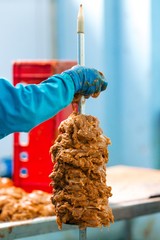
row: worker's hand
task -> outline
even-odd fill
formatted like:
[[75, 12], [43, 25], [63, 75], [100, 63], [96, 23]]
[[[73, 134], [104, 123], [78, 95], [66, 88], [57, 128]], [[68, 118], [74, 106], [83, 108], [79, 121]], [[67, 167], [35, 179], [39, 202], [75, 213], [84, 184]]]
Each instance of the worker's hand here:
[[82, 66], [77, 65], [66, 71], [63, 73], [66, 73], [70, 75], [73, 81], [75, 88], [75, 92], [76, 94], [80, 94], [85, 96], [88, 97], [91, 95], [94, 97], [98, 96], [100, 92], [105, 90], [106, 89], [108, 84], [107, 83], [103, 74], [95, 69], [91, 68], [87, 68]]

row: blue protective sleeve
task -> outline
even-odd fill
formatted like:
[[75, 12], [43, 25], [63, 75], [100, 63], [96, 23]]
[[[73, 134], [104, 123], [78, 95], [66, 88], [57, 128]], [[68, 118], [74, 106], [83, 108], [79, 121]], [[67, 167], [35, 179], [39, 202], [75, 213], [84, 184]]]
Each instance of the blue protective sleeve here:
[[59, 75], [55, 75], [49, 78], [45, 81], [39, 84], [31, 84], [26, 86], [19, 84], [15, 87], [6, 80], [4, 79], [0, 79], [0, 139], [11, 133], [16, 132], [27, 132], [37, 125], [50, 118], [57, 114], [61, 110], [71, 103], [75, 94], [75, 90], [73, 82], [71, 78], [68, 74], [63, 73]]

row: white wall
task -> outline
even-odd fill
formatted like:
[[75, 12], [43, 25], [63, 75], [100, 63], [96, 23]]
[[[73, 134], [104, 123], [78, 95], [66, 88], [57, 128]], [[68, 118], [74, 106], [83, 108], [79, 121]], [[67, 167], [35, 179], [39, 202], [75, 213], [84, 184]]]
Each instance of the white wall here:
[[[0, 3], [0, 76], [6, 78], [12, 82], [12, 62], [18, 60], [43, 59], [56, 58], [56, 31], [55, 0], [28, 0], [24, 1], [20, 0], [1, 0]], [[0, 141], [0, 158], [12, 155], [12, 137], [11, 135]]]

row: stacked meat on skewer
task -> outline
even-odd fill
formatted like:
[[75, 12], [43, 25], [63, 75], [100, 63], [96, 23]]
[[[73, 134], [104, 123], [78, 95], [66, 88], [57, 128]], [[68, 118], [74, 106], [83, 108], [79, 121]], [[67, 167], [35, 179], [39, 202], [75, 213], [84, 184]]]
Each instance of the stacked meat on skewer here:
[[74, 112], [65, 120], [59, 125], [59, 134], [54, 144], [51, 149], [52, 160], [54, 164], [53, 172], [50, 175], [52, 180], [53, 192], [52, 201], [55, 206], [55, 209], [57, 218], [57, 222], [60, 229], [62, 228], [62, 223], [77, 224], [82, 229], [86, 227], [94, 227], [109, 226], [114, 220], [111, 208], [109, 207], [108, 198], [111, 197], [111, 187], [107, 186], [106, 181], [106, 164], [108, 161], [108, 150], [107, 148], [110, 143], [110, 139], [104, 136], [100, 127], [98, 119], [92, 116], [80, 114]]

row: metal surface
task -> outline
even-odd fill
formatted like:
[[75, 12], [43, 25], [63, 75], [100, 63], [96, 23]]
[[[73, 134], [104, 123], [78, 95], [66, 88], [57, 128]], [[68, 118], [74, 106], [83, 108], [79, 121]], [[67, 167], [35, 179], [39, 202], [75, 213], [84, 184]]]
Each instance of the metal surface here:
[[[112, 188], [116, 190], [112, 192], [116, 197], [110, 199], [110, 206], [112, 209], [115, 221], [133, 219], [133, 218], [156, 213], [160, 212], [160, 205], [159, 178], [159, 170], [147, 169], [135, 168], [123, 166], [117, 166], [115, 167], [109, 167], [107, 171], [108, 172], [107, 177]], [[2, 223], [0, 223], [0, 239], [7, 240], [21, 238], [43, 234], [50, 233], [59, 232], [56, 221], [56, 216], [52, 217], [38, 218], [37, 219], [25, 221]], [[79, 233], [80, 240], [86, 240], [86, 232], [79, 230], [78, 226], [74, 225], [67, 224], [63, 224], [62, 231], [73, 229], [77, 229]], [[137, 192], [130, 191], [135, 184], [137, 174], [142, 178], [138, 178], [137, 182], [136, 187]], [[123, 194], [123, 199], [119, 197]], [[152, 190], [156, 187], [157, 191]], [[127, 178], [127, 184], [125, 183]]]
[[[32, 236], [41, 234], [59, 232], [56, 221], [56, 217], [46, 217], [44, 218], [39, 218], [32, 220], [15, 222], [1, 223], [0, 224], [0, 239], [2, 240], [9, 239], [7, 240]], [[156, 197], [158, 198], [153, 198], [140, 200], [136, 201], [131, 201], [114, 204], [109, 204], [112, 208], [115, 219], [115, 221], [122, 220], [131, 219], [137, 217], [146, 215], [160, 212], [160, 197]], [[79, 230], [79, 237], [81, 237], [80, 240], [85, 240], [86, 234], [86, 232], [78, 229], [78, 226], [74, 225], [67, 224], [63, 224], [63, 228], [62, 231], [65, 231], [71, 229], [75, 229]]]
[[115, 219], [115, 221], [129, 219], [137, 217], [146, 215], [160, 212], [160, 197], [154, 197], [156, 198], [145, 199], [134, 201], [130, 201], [122, 202], [114, 204], [110, 204], [111, 208], [112, 208]]
[[[56, 221], [56, 216], [52, 217], [37, 218], [33, 220], [20, 221], [14, 222], [0, 223], [0, 239], [6, 240], [13, 240], [18, 238], [22, 238], [32, 236], [49, 233], [59, 232]], [[69, 230], [72, 229], [79, 229], [78, 226], [74, 225], [70, 225], [64, 224], [63, 227], [63, 231]]]

